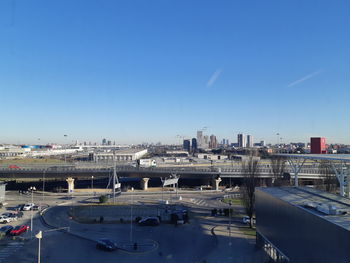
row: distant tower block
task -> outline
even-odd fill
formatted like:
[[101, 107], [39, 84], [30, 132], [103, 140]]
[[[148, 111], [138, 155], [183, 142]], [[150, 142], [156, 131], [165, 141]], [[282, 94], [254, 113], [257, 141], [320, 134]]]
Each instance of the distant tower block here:
[[141, 181], [140, 180], [142, 190], [147, 190], [148, 188], [148, 182], [150, 178], [142, 178]]
[[68, 184], [68, 193], [73, 193], [74, 191], [74, 182], [76, 180], [70, 177], [66, 179], [66, 180]]

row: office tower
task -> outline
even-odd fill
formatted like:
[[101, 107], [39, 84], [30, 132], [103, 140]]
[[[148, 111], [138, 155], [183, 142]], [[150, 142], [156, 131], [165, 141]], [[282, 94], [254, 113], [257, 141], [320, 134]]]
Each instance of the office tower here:
[[326, 143], [325, 138], [321, 137], [312, 137], [311, 140], [311, 154], [321, 154], [326, 153]]
[[189, 152], [190, 152], [190, 140], [183, 140], [183, 149]]
[[261, 141], [260, 142], [260, 146], [265, 147], [266, 146], [266, 142], [263, 140]]
[[204, 148], [208, 148], [209, 142], [209, 138], [206, 134], [204, 137], [203, 135], [203, 143], [202, 147]]
[[215, 135], [211, 135], [210, 137], [209, 148], [213, 148], [211, 149], [216, 148], [217, 148], [217, 140]]
[[107, 141], [105, 138], [102, 140], [102, 145], [106, 145]]
[[238, 134], [237, 139], [238, 147], [239, 147], [243, 148], [246, 147], [246, 143], [245, 136], [244, 134]]
[[247, 142], [246, 146], [249, 148], [253, 147], [253, 136], [251, 135], [247, 135], [246, 139], [247, 137]]
[[195, 151], [198, 149], [197, 140], [196, 138], [192, 138], [192, 150]]
[[203, 132], [201, 131], [197, 131], [197, 145], [198, 147], [202, 147], [203, 143]]
[[112, 143], [109, 139], [107, 143], [108, 146], [112, 145]]

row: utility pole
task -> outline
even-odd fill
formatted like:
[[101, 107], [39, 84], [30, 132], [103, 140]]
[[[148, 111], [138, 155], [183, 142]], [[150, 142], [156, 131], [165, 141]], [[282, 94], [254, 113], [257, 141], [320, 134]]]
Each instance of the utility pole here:
[[116, 165], [114, 162], [114, 166], [113, 181], [113, 204], [115, 204], [115, 197], [116, 191], [115, 193], [116, 183]]

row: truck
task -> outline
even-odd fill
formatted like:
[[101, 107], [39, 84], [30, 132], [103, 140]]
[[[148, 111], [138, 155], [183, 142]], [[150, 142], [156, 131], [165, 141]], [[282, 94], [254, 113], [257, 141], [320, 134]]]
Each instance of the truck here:
[[140, 167], [146, 168], [151, 167], [156, 167], [157, 165], [155, 160], [153, 159], [140, 159], [139, 162]]

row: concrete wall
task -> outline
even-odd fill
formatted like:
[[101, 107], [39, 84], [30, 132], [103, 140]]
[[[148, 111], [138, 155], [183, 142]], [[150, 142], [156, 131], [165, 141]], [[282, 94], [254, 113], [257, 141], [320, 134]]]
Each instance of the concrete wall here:
[[273, 196], [257, 188], [256, 193], [256, 213], [257, 231], [261, 233], [266, 237], [280, 250], [290, 259], [290, 262], [304, 262], [313, 263], [332, 262], [343, 263], [350, 262], [350, 252], [349, 248], [350, 240], [350, 231], [345, 229], [309, 212], [303, 208], [292, 205]]

